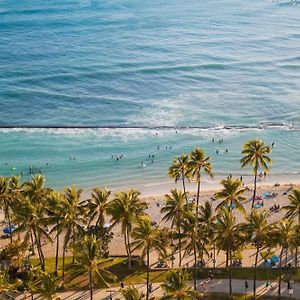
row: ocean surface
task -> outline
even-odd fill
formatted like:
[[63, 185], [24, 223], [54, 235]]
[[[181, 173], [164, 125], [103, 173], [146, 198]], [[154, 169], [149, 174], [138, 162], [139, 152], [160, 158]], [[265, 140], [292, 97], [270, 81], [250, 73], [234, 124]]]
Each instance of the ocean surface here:
[[108, 186], [114, 188], [155, 187], [155, 183], [169, 182], [167, 170], [173, 157], [183, 152], [187, 153], [196, 146], [200, 146], [211, 156], [216, 178], [232, 174], [237, 176], [251, 174], [250, 169], [240, 170], [241, 147], [248, 139], [261, 138], [268, 144], [275, 143], [272, 156], [271, 176], [292, 181], [300, 179], [300, 2], [259, 0], [248, 1], [226, 0], [155, 0], [151, 1], [121, 0], [43, 1], [39, 0], [17, 1], [0, 0], [0, 128], [0, 175], [23, 174], [25, 180], [33, 173], [41, 172], [46, 175], [48, 185], [61, 189], [72, 184], [87, 188], [95, 186]]

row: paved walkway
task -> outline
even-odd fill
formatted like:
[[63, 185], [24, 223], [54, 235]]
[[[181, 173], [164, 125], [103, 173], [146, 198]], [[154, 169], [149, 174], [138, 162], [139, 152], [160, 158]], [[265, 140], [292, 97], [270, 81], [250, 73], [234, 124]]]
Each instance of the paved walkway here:
[[[229, 279], [215, 279], [207, 283], [207, 292], [222, 292], [229, 293]], [[94, 290], [94, 300], [109, 300], [110, 292], [113, 300], [122, 299], [118, 288], [112, 288], [108, 289]], [[64, 292], [59, 295], [62, 300], [89, 300], [89, 291], [77, 292], [73, 292]], [[265, 281], [257, 281], [257, 294], [260, 295], [264, 294], [277, 296], [277, 282], [271, 283], [272, 286], [267, 290], [265, 287]], [[245, 293], [245, 280], [232, 280], [233, 292], [242, 294]], [[153, 291], [152, 295], [159, 297], [163, 296], [163, 292], [160, 287], [160, 283], [153, 283]], [[293, 283], [293, 299], [300, 299], [300, 283]], [[287, 283], [282, 283], [282, 296], [288, 297]], [[139, 284], [135, 285], [139, 291], [145, 291], [145, 285]], [[248, 282], [249, 284], [248, 293], [252, 293], [253, 283], [250, 279]], [[30, 297], [24, 298], [24, 296], [19, 296], [15, 300], [30, 299]], [[202, 286], [203, 281], [198, 281], [199, 290], [202, 290]], [[34, 299], [42, 299], [41, 297], [35, 296]]]

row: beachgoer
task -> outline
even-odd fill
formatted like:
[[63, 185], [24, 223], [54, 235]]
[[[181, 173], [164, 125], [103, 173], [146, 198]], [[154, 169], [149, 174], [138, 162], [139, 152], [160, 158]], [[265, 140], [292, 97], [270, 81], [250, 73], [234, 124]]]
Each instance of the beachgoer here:
[[124, 284], [122, 280], [120, 283], [121, 288], [123, 289], [124, 288]]
[[220, 151], [216, 150], [216, 154], [219, 154], [219, 152]]

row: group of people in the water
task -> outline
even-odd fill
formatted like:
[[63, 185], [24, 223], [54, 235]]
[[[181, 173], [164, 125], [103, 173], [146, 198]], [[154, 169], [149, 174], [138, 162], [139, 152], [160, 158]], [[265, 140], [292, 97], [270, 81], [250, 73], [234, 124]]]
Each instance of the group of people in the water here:
[[[224, 143], [224, 139], [223, 138], [218, 140], [217, 140], [214, 138], [212, 138], [212, 143], [217, 143], [222, 144]], [[227, 148], [226, 147], [225, 151], [217, 149], [216, 148], [216, 153], [217, 155], [222, 152], [228, 153], [229, 152]]]

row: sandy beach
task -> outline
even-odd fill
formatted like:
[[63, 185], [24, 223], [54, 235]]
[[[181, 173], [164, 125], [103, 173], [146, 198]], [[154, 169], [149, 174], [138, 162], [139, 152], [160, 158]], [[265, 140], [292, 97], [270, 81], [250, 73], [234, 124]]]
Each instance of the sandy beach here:
[[[264, 209], [269, 210], [269, 208], [275, 204], [281, 207], [288, 204], [288, 194], [291, 188], [291, 183], [280, 184], [279, 187], [264, 181], [261, 181], [258, 185], [257, 195], [263, 197], [264, 193], [275, 193], [277, 197], [264, 199], [264, 207], [259, 209]], [[163, 215], [159, 212], [165, 202], [164, 195], [146, 196], [141, 198], [148, 203], [148, 208], [146, 212], [151, 216], [152, 220], [158, 223], [162, 227], [169, 227], [169, 225], [162, 220]], [[123, 238], [119, 226], [117, 225], [112, 229], [114, 236], [109, 246], [110, 254], [114, 256], [122, 255], [126, 255]], [[215, 208], [219, 201], [213, 201], [213, 196], [217, 189], [213, 190], [205, 190], [200, 193], [200, 204], [206, 201], [210, 201]], [[253, 255], [254, 253], [254, 249], [246, 249], [243, 253], [243, 266], [252, 266], [254, 261]], [[53, 234], [53, 243], [45, 242], [44, 241], [43, 248], [45, 255], [49, 257], [55, 256], [55, 237]], [[269, 219], [270, 223], [274, 222], [284, 217], [285, 212], [281, 210], [279, 212], [270, 214]], [[247, 212], [249, 212], [251, 208], [251, 202], [250, 200], [252, 193], [251, 189], [244, 194], [248, 200], [244, 205]], [[217, 266], [221, 267], [224, 266], [225, 258], [225, 253], [220, 252], [217, 257]], [[151, 265], [155, 268], [158, 258], [157, 253], [151, 253]], [[0, 246], [1, 248], [9, 243], [9, 239], [0, 239]], [[244, 218], [239, 212], [235, 212], [236, 216], [238, 222], [242, 222]], [[0, 221], [1, 221], [1, 231], [8, 225], [4, 222], [2, 214]], [[192, 257], [186, 257], [182, 263], [186, 264], [192, 261]], [[212, 266], [212, 261], [208, 258], [206, 258], [208, 266]], [[181, 188], [181, 184], [178, 183], [172, 187]], [[293, 187], [300, 188], [300, 184], [294, 184]], [[188, 197], [193, 197], [194, 193], [190, 193]], [[88, 195], [84, 194], [82, 198], [83, 199]], [[176, 258], [175, 263], [175, 267], [178, 262]], [[62, 254], [62, 250], [60, 247], [60, 255]], [[66, 254], [71, 255], [70, 250]], [[109, 223], [109, 218], [106, 219]], [[59, 244], [62, 245], [62, 240]]]

